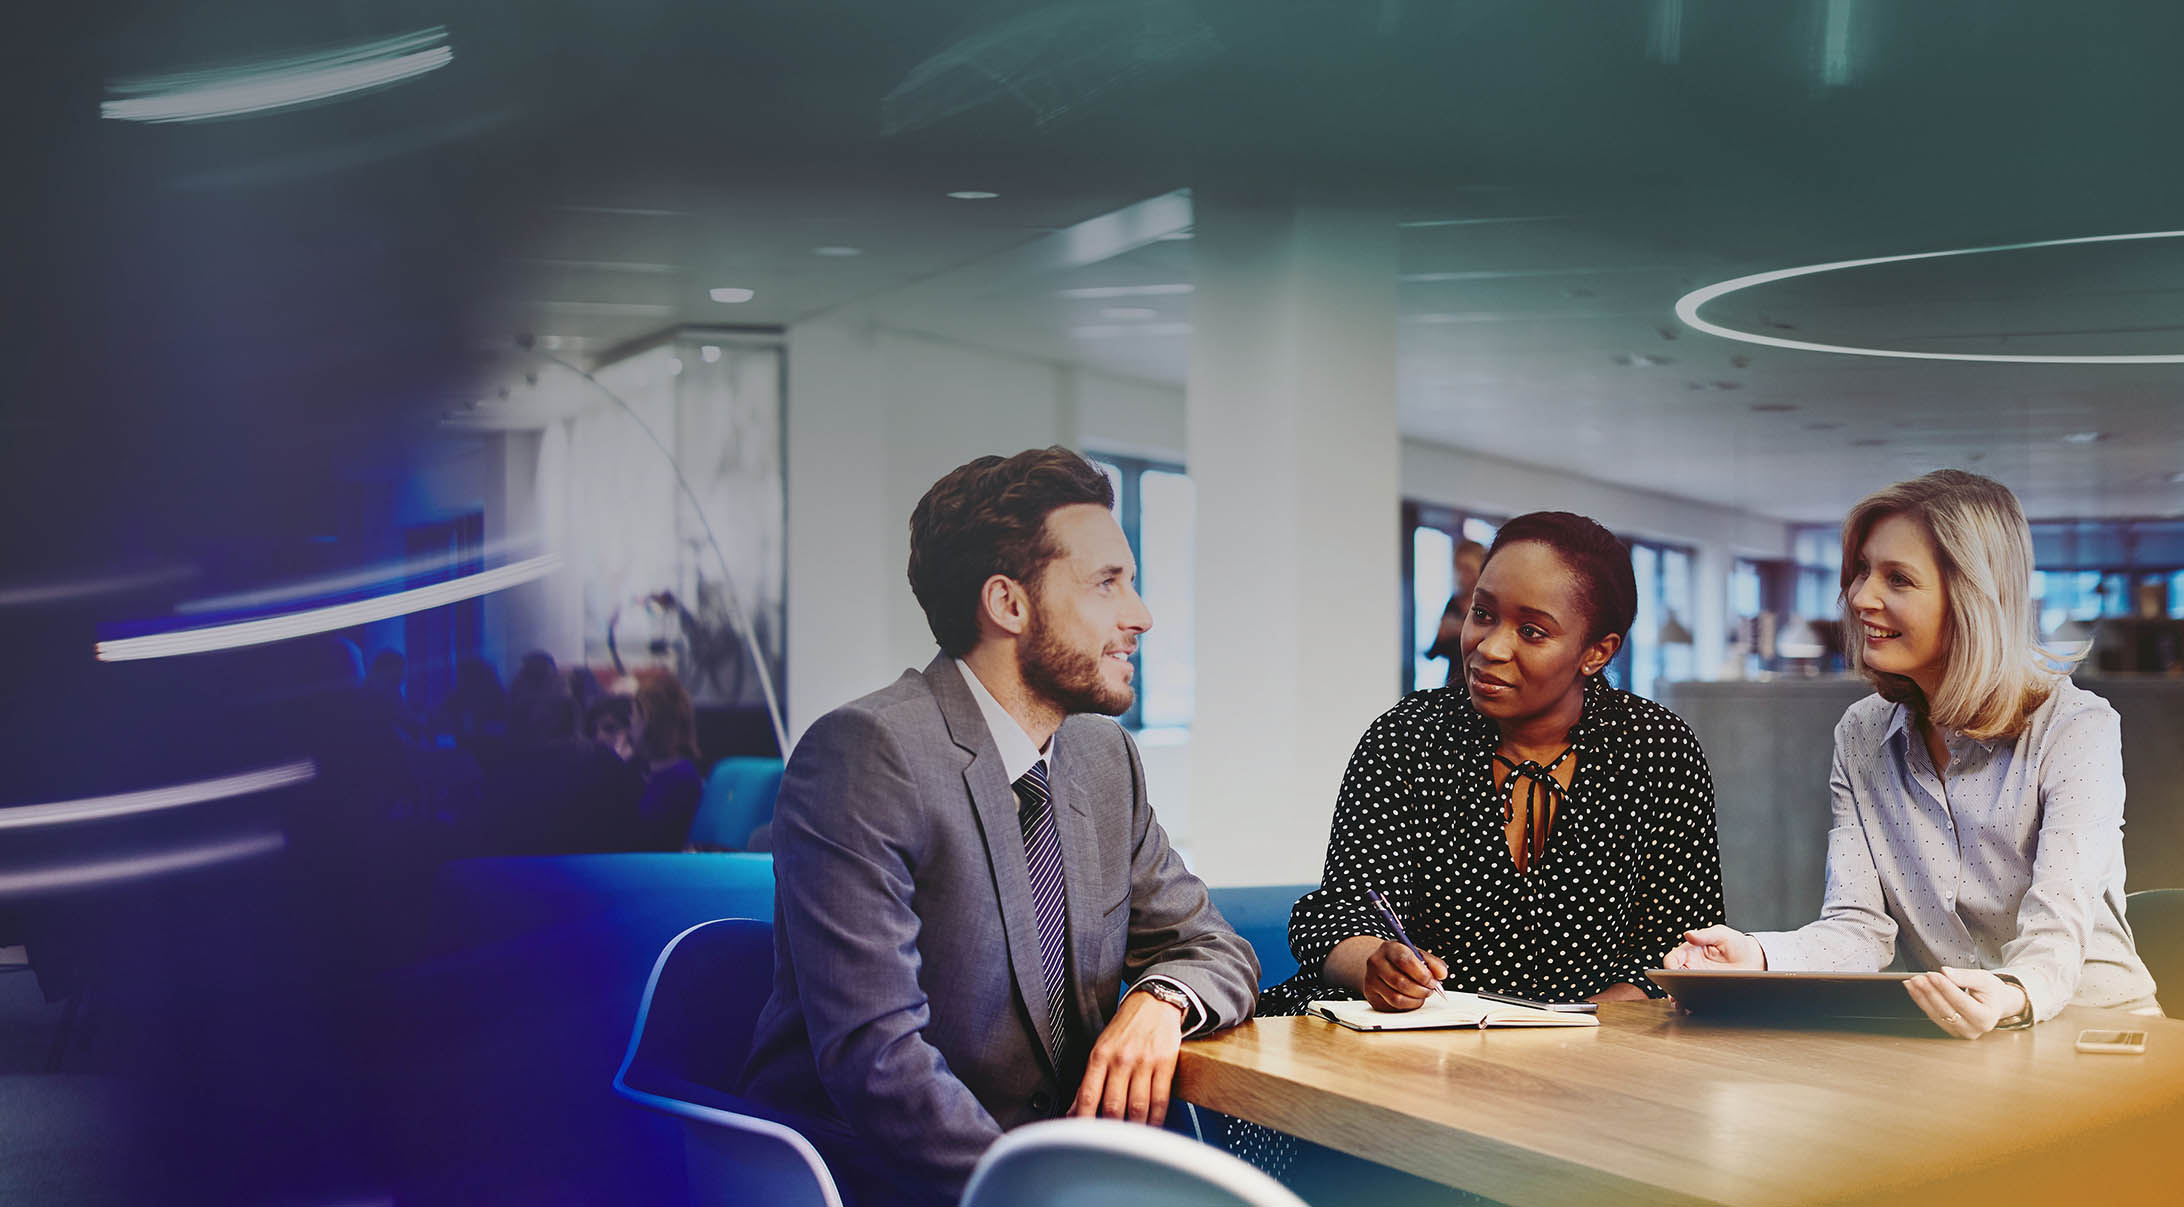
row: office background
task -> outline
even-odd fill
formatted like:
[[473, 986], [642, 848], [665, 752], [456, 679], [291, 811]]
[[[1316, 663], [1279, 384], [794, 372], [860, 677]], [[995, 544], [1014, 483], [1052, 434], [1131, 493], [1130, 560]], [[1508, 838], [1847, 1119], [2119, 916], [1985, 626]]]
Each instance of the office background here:
[[[201, 781], [293, 757], [270, 672], [244, 653], [100, 662], [97, 642], [433, 586], [556, 557], [558, 568], [454, 604], [337, 630], [363, 653], [402, 651], [411, 703], [432, 708], [472, 655], [509, 675], [532, 649], [568, 665], [670, 664], [694, 691], [717, 756], [791, 740], [821, 712], [929, 659], [931, 640], [904, 580], [909, 509], [935, 477], [972, 456], [1060, 442], [1113, 467], [1154, 613], [1135, 715], [1156, 806], [1197, 869], [1221, 886], [1315, 881], [1340, 768], [1370, 718], [1441, 671], [1422, 662], [1455, 540], [1539, 507], [1591, 514], [1633, 542], [1646, 584], [1623, 682], [1692, 712], [1824, 717], [1846, 686], [1798, 677], [1826, 665], [1835, 520], [1866, 490], [1949, 464], [2002, 479], [2037, 523], [2044, 622], [2065, 642], [2118, 633], [2111, 671], [2173, 671], [2184, 600], [2184, 344], [2184, 166], [2162, 141], [2184, 101], [2172, 4], [1783, 0], [974, 3], [229, 3], [89, 5], [22, 18], [9, 231], [4, 623], [15, 637], [0, 804], [37, 806]], [[1745, 757], [1771, 729], [1713, 755], [1753, 873], [1730, 892], [1812, 894], [1781, 869], [1824, 800], [1803, 745], [1775, 760]], [[2174, 679], [2110, 679], [2135, 697], [2132, 827], [2175, 847], [2174, 756]], [[1946, 252], [1753, 283], [1692, 315], [1758, 339], [1710, 334], [1676, 311], [1695, 289], [1784, 269]]]

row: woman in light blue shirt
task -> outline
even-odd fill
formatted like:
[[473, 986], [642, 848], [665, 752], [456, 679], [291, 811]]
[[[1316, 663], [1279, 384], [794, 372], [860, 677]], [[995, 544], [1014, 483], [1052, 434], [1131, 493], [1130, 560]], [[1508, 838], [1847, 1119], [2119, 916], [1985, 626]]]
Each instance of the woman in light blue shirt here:
[[1859, 502], [1844, 522], [1841, 582], [1846, 643], [1852, 664], [1878, 693], [1851, 706], [1835, 729], [1825, 902], [1820, 919], [1795, 931], [1746, 934], [1723, 925], [1690, 931], [1666, 966], [1875, 972], [1898, 955], [1918, 974], [1906, 984], [1913, 999], [1944, 1031], [1964, 1039], [2049, 1018], [2068, 1005], [2156, 1010], [2154, 983], [2136, 952], [2124, 915], [2123, 784], [2118, 715], [2104, 700], [2072, 683], [2037, 642], [2029, 585], [2033, 564], [2029, 529], [2014, 495], [1994, 481], [1961, 471], [1944, 469], [1882, 490]]

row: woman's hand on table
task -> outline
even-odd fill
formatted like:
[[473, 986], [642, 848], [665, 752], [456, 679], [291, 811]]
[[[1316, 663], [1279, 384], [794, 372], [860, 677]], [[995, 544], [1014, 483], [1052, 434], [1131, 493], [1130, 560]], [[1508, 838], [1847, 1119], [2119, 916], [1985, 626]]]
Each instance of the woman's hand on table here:
[[1431, 952], [1424, 953], [1426, 963], [1422, 965], [1409, 947], [1401, 942], [1389, 940], [1381, 943], [1368, 957], [1361, 989], [1366, 999], [1377, 1009], [1397, 1012], [1415, 1010], [1441, 990], [1440, 980], [1449, 974], [1446, 964]]
[[1946, 967], [1914, 976], [1904, 983], [1911, 997], [1942, 1030], [1956, 1038], [1975, 1039], [1993, 1029], [1998, 1022], [2019, 1012], [2027, 1002], [2022, 989], [1984, 970]]
[[1765, 953], [1760, 944], [1748, 934], [1723, 925], [1715, 925], [1685, 932], [1682, 944], [1664, 955], [1663, 965], [1670, 970], [1742, 969], [1763, 971], [1766, 967]]
[[1649, 1000], [1649, 996], [1636, 983], [1618, 982], [1609, 985], [1600, 992], [1587, 996], [1584, 1000], [1597, 1004], [1621, 1001], [1642, 1001]]

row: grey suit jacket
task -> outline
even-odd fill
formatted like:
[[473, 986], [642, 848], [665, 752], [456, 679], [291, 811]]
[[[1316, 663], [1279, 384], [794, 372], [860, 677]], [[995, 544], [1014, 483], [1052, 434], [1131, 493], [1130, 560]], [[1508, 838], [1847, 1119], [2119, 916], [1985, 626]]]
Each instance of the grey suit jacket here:
[[[1014, 791], [975, 699], [946, 656], [822, 717], [798, 742], [782, 782], [773, 830], [777, 876], [775, 984], [756, 1026], [744, 1092], [781, 1108], [839, 1118], [910, 1172], [957, 1189], [1001, 1130], [1067, 1110], [1083, 1071], [1050, 1060], [1035, 913]], [[1194, 990], [1217, 1028], [1248, 1018], [1256, 999], [1257, 961], [1171, 847], [1147, 802], [1142, 766], [1126, 733], [1109, 718], [1073, 715], [1055, 736], [1054, 810], [1066, 881], [1071, 1002], [1081, 1036], [1095, 1037], [1115, 1013], [1122, 984], [1156, 972]]]

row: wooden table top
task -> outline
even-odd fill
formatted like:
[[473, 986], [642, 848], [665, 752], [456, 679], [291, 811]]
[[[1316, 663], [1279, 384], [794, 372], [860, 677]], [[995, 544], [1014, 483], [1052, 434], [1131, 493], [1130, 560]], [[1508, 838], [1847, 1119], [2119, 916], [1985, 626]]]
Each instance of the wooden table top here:
[[[1510, 1204], [1616, 1201], [1684, 1203], [1986, 1202], [2184, 1202], [2184, 1022], [2075, 1007], [2029, 1031], [1993, 1033], [1973, 1043], [1926, 1035], [1741, 1026], [1681, 1015], [1666, 1001], [1604, 1005], [1601, 1027], [1355, 1033], [1316, 1018], [1264, 1018], [1182, 1048], [1174, 1096]], [[2078, 1053], [2074, 1038], [2086, 1026], [2147, 1031], [2148, 1052], [2129, 1056]]]

